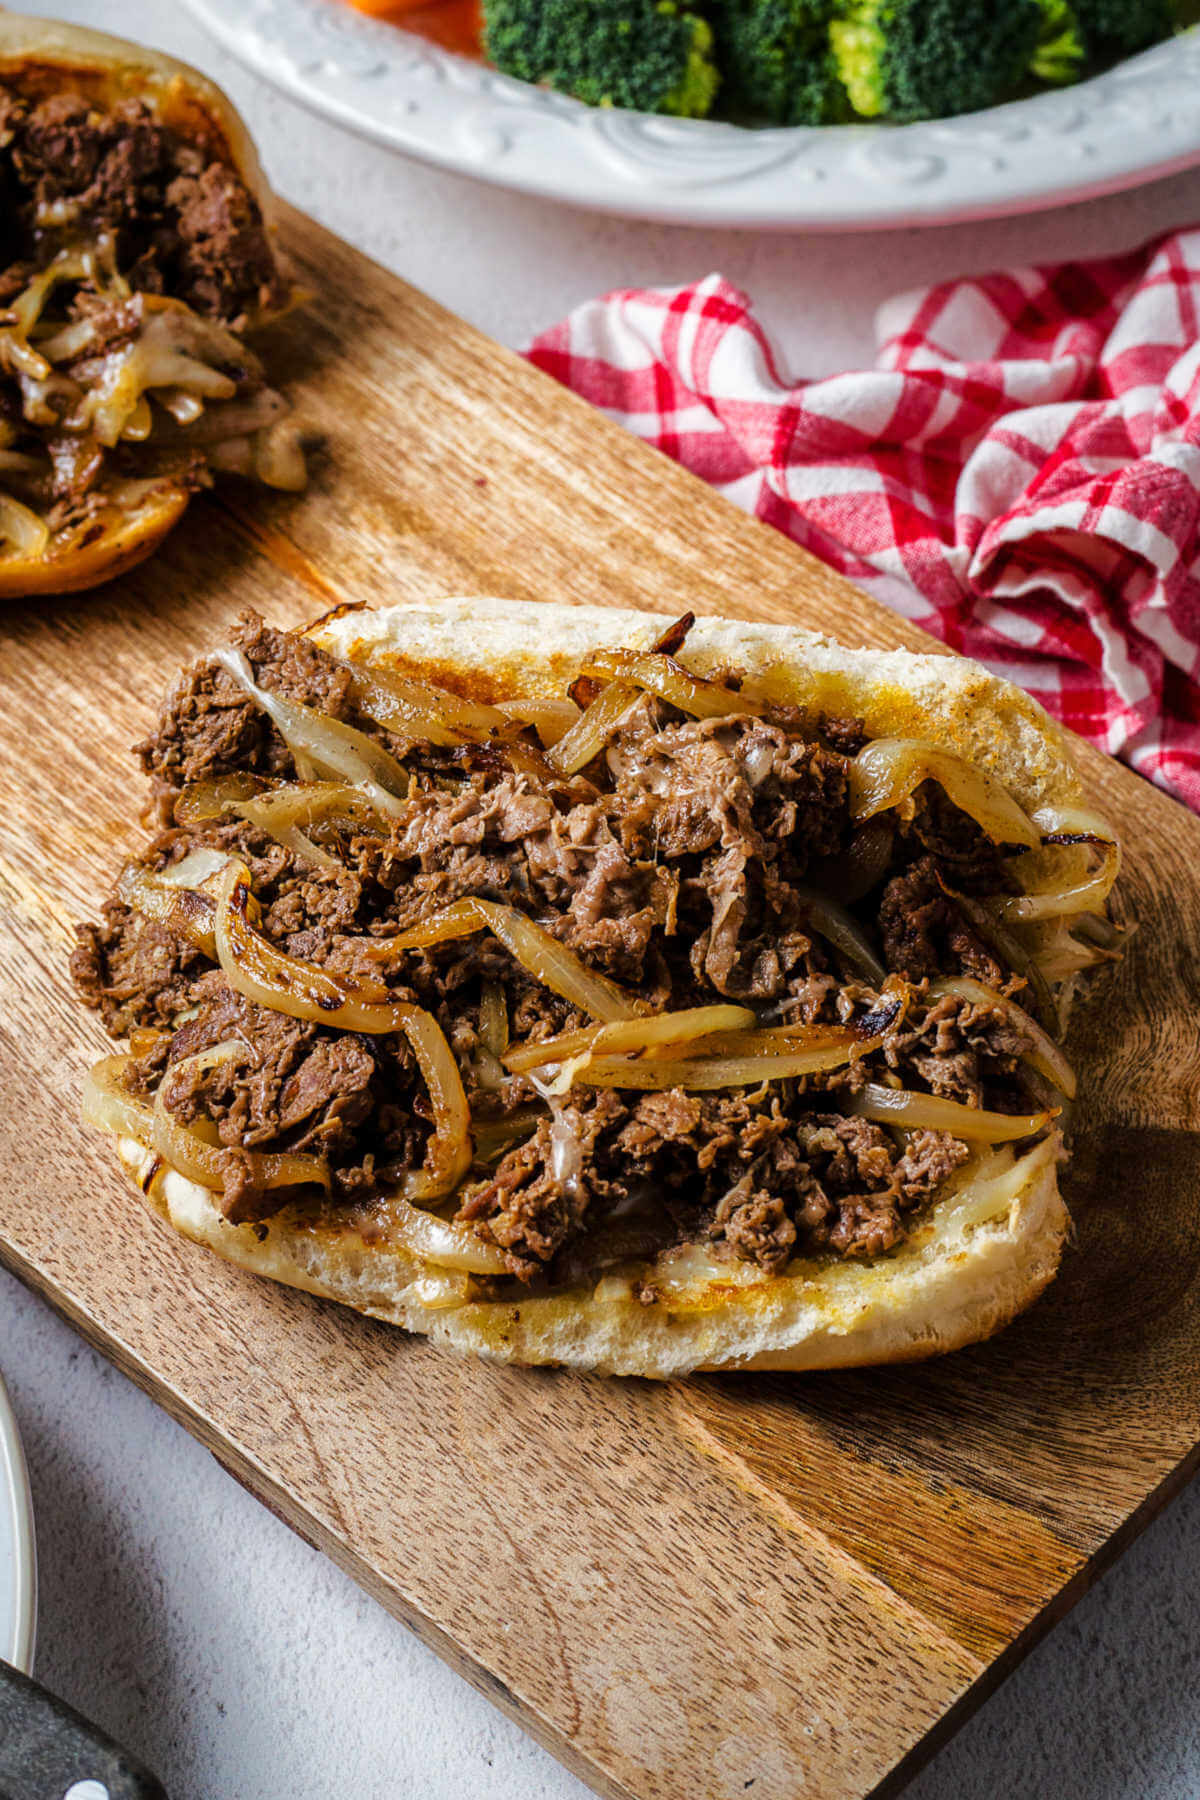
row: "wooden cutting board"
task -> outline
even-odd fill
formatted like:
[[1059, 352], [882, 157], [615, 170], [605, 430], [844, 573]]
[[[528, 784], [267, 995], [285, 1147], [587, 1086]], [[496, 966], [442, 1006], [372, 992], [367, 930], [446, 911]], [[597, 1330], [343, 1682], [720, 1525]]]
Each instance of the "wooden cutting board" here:
[[859, 644], [923, 645], [915, 631], [510, 355], [303, 218], [288, 216], [285, 235], [318, 302], [282, 332], [284, 366], [330, 452], [302, 500], [224, 490], [197, 505], [158, 559], [96, 596], [11, 607], [0, 626], [0, 1255], [246, 1483], [601, 1793], [657, 1800], [781, 1800], [891, 1793], [1186, 1478], [1200, 1455], [1200, 822], [1119, 766], [1084, 750], [1087, 779], [1129, 846], [1122, 906], [1139, 926], [1123, 967], [1099, 981], [1077, 1014], [1070, 1047], [1082, 1075], [1081, 1137], [1070, 1185], [1078, 1234], [1049, 1297], [993, 1343], [926, 1366], [820, 1377], [702, 1377], [665, 1386], [494, 1368], [455, 1359], [335, 1307], [255, 1281], [179, 1241], [144, 1212], [116, 1174], [109, 1149], [77, 1123], [79, 1079], [105, 1041], [65, 978], [71, 920], [92, 914], [125, 847], [141, 791], [127, 747], [149, 726], [165, 683], [247, 604], [291, 626], [348, 597], [377, 602], [463, 592], [803, 621]]

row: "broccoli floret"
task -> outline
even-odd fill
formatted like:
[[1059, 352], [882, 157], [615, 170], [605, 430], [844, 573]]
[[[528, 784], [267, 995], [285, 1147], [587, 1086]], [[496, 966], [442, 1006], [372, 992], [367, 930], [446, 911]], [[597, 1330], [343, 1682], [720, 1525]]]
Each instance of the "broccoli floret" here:
[[1055, 85], [1069, 84], [1082, 76], [1087, 59], [1087, 50], [1075, 7], [1070, 0], [1039, 0], [1042, 16], [1041, 33], [1030, 66], [1030, 73], [1040, 81]]
[[898, 122], [944, 117], [982, 109], [1013, 97], [1023, 87], [1042, 35], [1043, 15], [1038, 0], [881, 0], [851, 0], [831, 26], [831, 39], [839, 72], [857, 112], [868, 117], [885, 117]]
[[688, 117], [704, 117], [710, 112], [720, 80], [712, 56], [712, 32], [708, 22], [667, 0], [490, 0], [484, 0], [484, 48], [495, 67], [515, 78], [551, 87], [595, 106], [610, 106]]
[[1171, 0], [1071, 0], [1089, 62], [1093, 64], [1108, 63], [1134, 54], [1171, 35], [1176, 27], [1176, 7]]
[[1088, 72], [1135, 53], [1171, 35], [1180, 21], [1179, 0], [1039, 0], [1043, 16], [1042, 34], [1031, 64], [1031, 73], [1040, 80], [1055, 84], [1070, 83]]
[[726, 111], [748, 118], [783, 125], [815, 125], [841, 122], [851, 116], [848, 96], [837, 72], [829, 32], [837, 0], [711, 0], [711, 14]]

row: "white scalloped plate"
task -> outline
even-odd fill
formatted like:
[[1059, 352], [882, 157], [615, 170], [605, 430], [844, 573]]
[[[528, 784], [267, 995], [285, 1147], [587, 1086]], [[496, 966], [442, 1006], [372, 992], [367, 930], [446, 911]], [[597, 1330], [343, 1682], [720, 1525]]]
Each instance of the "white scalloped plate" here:
[[31, 1500], [26, 1467], [17, 1428], [3, 1383], [0, 1381], [0, 1658], [27, 1674], [32, 1671], [36, 1599], [36, 1569]]
[[186, 0], [192, 12], [245, 64], [312, 109], [369, 138], [441, 166], [544, 197], [622, 214], [682, 223], [773, 228], [895, 227], [1034, 210], [1117, 190], [1200, 162], [1200, 26], [1084, 84], [961, 118], [906, 126], [760, 129], [599, 109], [510, 79], [333, 0]]

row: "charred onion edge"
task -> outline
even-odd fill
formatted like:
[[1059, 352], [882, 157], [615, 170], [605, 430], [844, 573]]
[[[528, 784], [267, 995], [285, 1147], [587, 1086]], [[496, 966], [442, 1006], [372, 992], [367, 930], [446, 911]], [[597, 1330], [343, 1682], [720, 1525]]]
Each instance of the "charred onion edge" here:
[[1111, 829], [1099, 815], [1082, 809], [1046, 809], [1033, 813], [1033, 821], [1043, 833], [1041, 841], [1044, 846], [1085, 846], [1101, 848], [1102, 854], [1099, 867], [1081, 882], [1062, 889], [1000, 897], [991, 903], [998, 917], [1005, 922], [1024, 922], [1056, 917], [1072, 917], [1093, 912], [1104, 906], [1120, 873], [1122, 858], [1121, 846]]

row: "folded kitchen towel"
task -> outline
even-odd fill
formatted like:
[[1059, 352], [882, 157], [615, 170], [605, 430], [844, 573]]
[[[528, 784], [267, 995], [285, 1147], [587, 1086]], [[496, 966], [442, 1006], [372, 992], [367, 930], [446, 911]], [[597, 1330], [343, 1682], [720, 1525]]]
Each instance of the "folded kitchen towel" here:
[[875, 366], [821, 380], [789, 382], [745, 296], [718, 275], [677, 290], [621, 290], [583, 306], [531, 345], [533, 362], [928, 631], [1022, 685], [1060, 719], [1200, 811], [1200, 227], [1111, 260], [1022, 269], [944, 283], [891, 301], [879, 310]]

